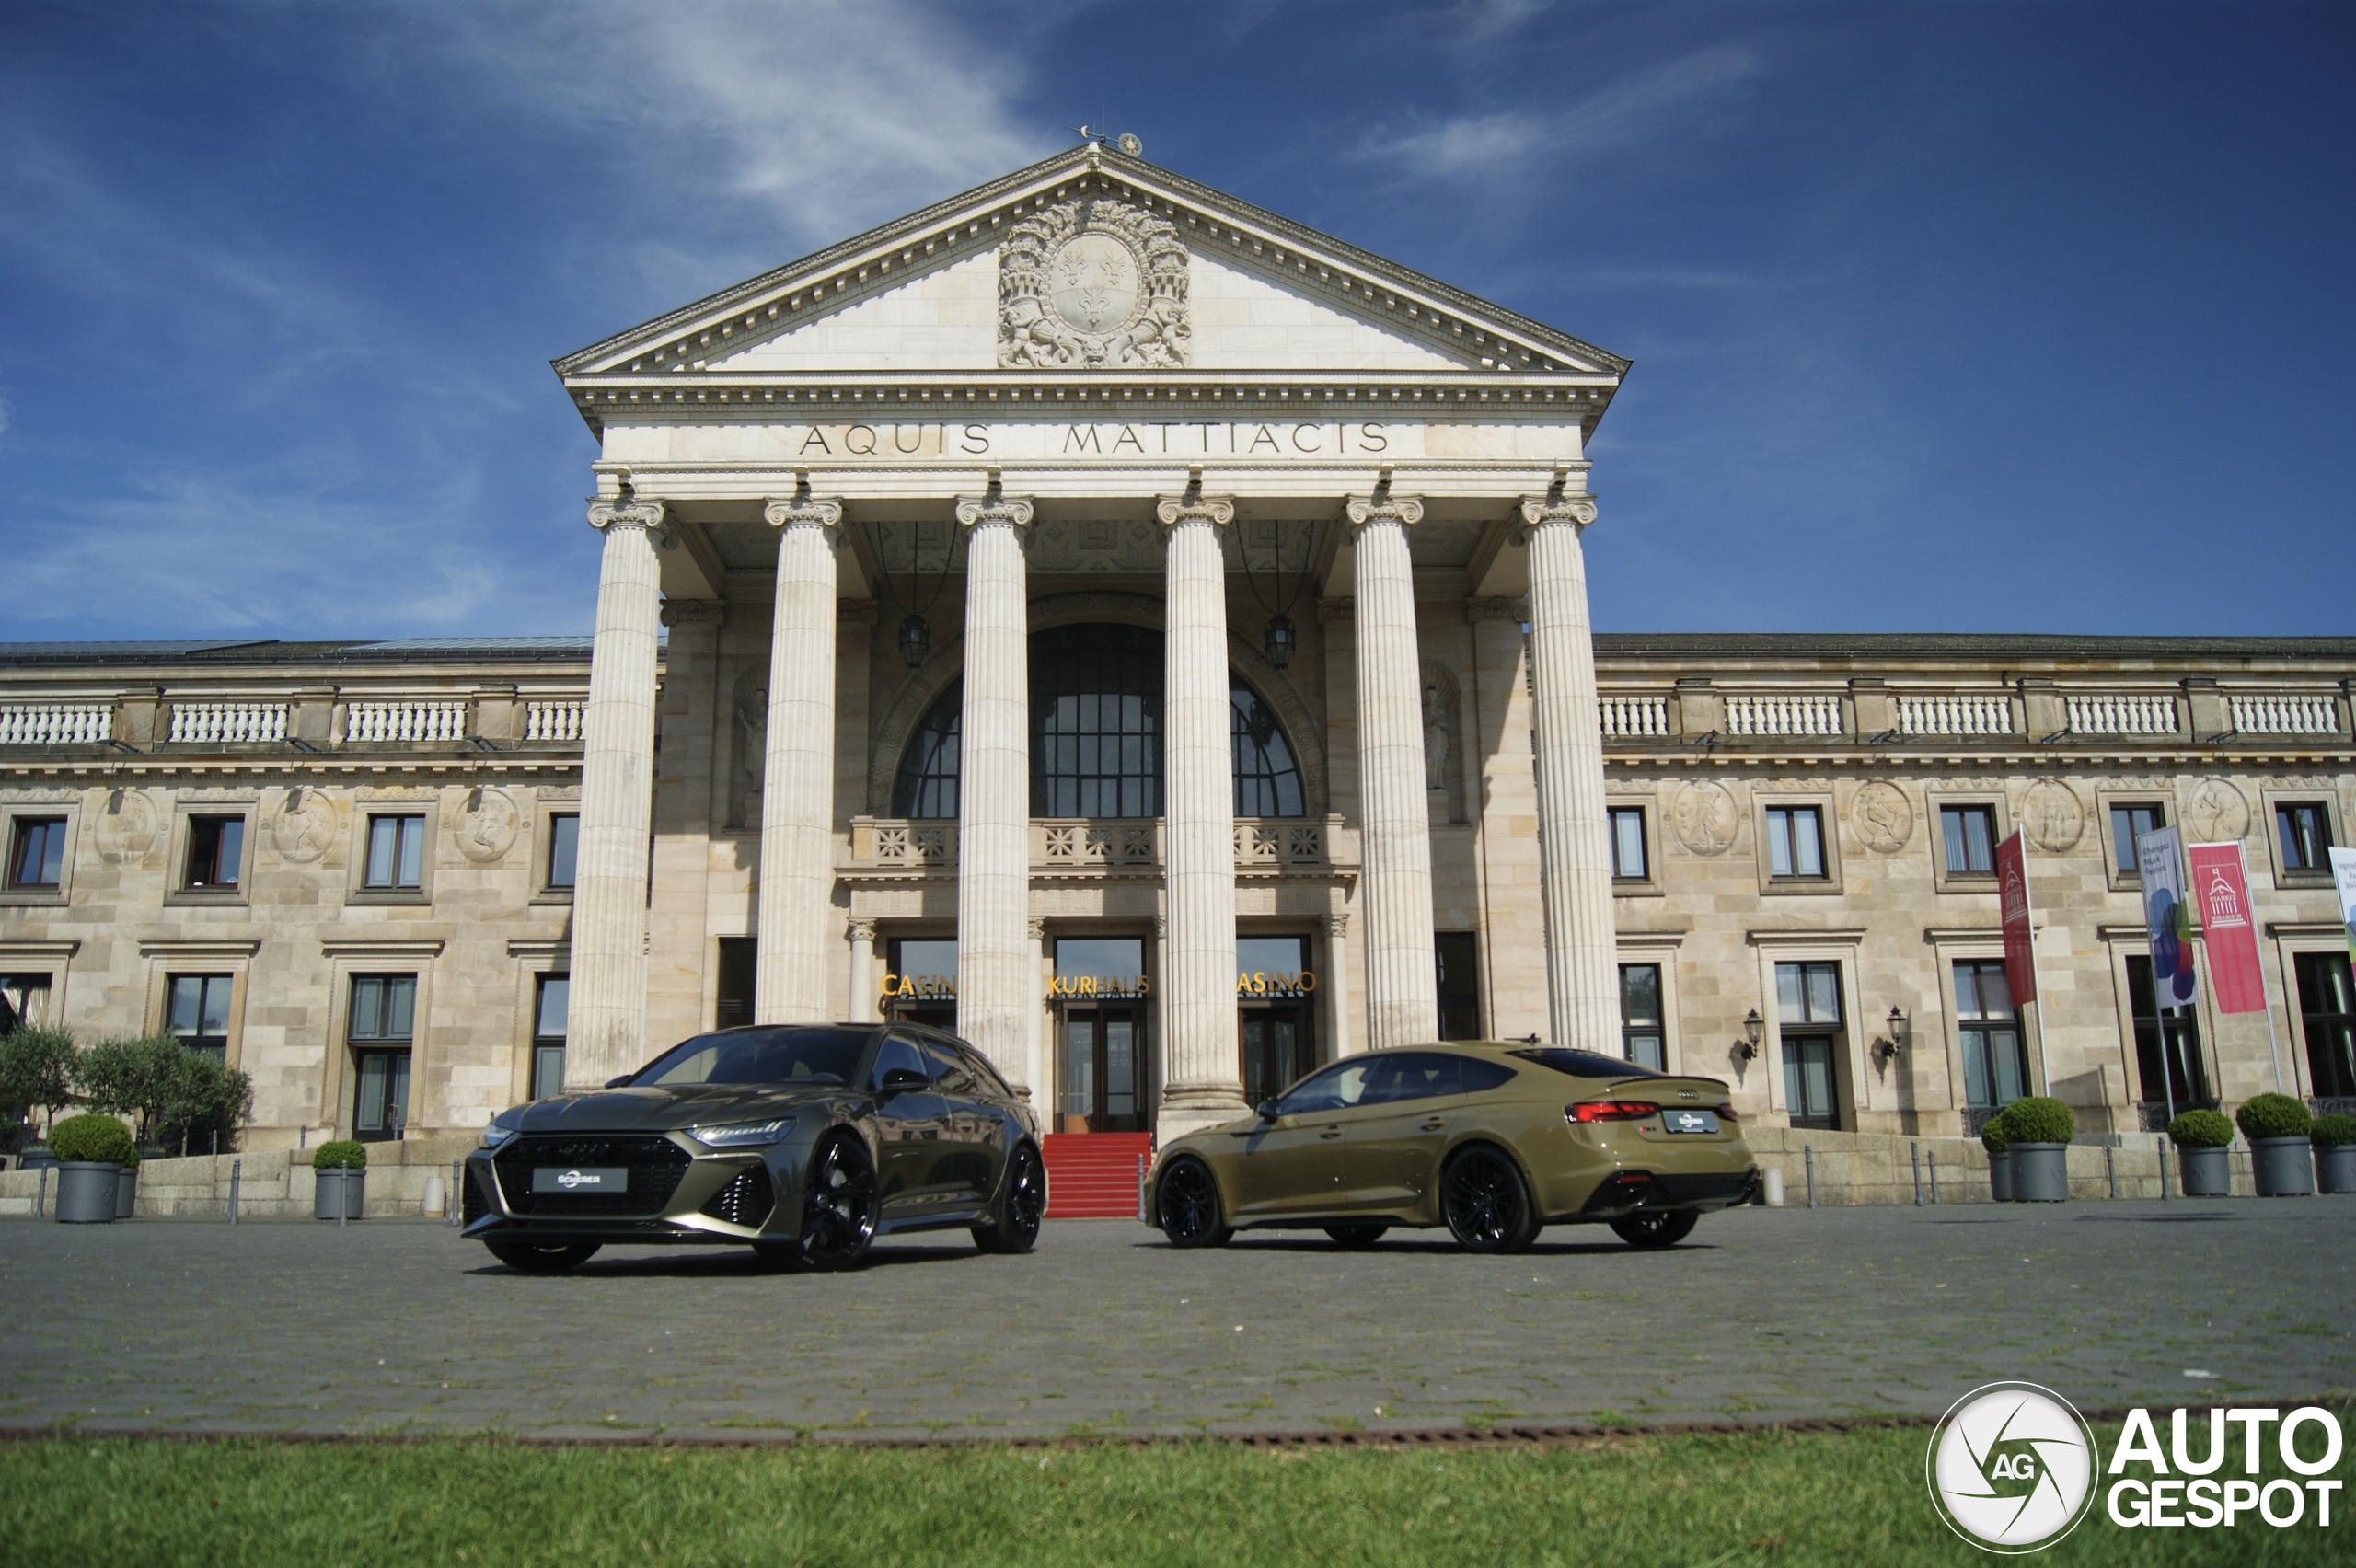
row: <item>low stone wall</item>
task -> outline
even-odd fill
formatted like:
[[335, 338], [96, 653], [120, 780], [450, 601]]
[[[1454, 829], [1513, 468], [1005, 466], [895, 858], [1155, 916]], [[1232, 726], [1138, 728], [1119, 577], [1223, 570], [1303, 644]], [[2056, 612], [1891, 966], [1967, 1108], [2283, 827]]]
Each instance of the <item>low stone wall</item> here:
[[[1746, 1124], [1741, 1132], [1762, 1169], [1783, 1171], [1787, 1206], [1806, 1205], [1807, 1152], [1812, 1150], [1818, 1205], [1913, 1204], [1915, 1159], [1922, 1159], [1923, 1201], [1931, 1202], [1932, 1165], [1935, 1162], [1938, 1202], [1992, 1202], [1986, 1151], [1977, 1139], [1831, 1132]], [[2072, 1199], [2161, 1198], [2160, 1160], [2168, 1159], [2167, 1197], [2182, 1196], [2178, 1166], [2160, 1134], [2083, 1135], [2067, 1151]], [[2255, 1196], [2248, 1149], [2237, 1139], [2230, 1156], [2233, 1196]]]
[[[225, 1218], [233, 1166], [238, 1167], [239, 1218], [309, 1218], [314, 1211], [315, 1182], [308, 1151], [269, 1150], [240, 1154], [145, 1160], [140, 1167], [134, 1213], [139, 1217]], [[461, 1159], [476, 1145], [472, 1136], [445, 1136], [369, 1145], [364, 1210], [364, 1217], [415, 1217], [423, 1216], [426, 1181], [440, 1176], [448, 1203], [452, 1161]], [[0, 1215], [31, 1215], [42, 1175], [38, 1171], [10, 1170], [0, 1174]], [[49, 1173], [49, 1194], [53, 1204], [57, 1176]]]

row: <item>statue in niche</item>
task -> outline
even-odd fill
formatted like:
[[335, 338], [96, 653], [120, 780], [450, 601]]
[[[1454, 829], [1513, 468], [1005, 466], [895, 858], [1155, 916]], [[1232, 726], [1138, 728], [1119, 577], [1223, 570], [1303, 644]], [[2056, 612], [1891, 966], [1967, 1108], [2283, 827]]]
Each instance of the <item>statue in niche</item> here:
[[766, 667], [756, 664], [745, 670], [735, 682], [731, 708], [731, 725], [736, 758], [730, 771], [729, 825], [733, 828], [752, 828], [759, 826], [765, 772], [768, 698]]
[[1459, 688], [1454, 675], [1446, 666], [1426, 660], [1422, 670], [1422, 721], [1427, 792], [1446, 795], [1448, 806], [1447, 820], [1454, 824], [1467, 821], [1463, 787], [1455, 742]]

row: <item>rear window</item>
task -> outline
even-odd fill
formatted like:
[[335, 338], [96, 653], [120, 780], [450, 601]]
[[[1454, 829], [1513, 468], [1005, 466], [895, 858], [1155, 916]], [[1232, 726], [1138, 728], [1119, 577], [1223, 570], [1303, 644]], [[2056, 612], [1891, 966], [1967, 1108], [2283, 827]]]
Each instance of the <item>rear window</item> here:
[[1616, 1079], [1666, 1077], [1626, 1059], [1584, 1051], [1563, 1048], [1542, 1047], [1513, 1051], [1512, 1055], [1574, 1078]]
[[696, 1037], [672, 1049], [632, 1078], [632, 1086], [675, 1087], [708, 1083], [714, 1084], [841, 1086], [850, 1084], [871, 1035], [871, 1031], [830, 1028], [802, 1028], [734, 1031]]

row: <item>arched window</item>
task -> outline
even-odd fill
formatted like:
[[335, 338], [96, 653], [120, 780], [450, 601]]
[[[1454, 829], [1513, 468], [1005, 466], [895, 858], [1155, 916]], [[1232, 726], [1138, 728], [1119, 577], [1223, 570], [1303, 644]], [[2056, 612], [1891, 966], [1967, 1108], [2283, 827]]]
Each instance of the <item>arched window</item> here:
[[1239, 816], [1298, 817], [1306, 813], [1298, 767], [1274, 713], [1253, 689], [1231, 674], [1230, 701], [1234, 813]]
[[959, 771], [962, 682], [951, 685], [928, 711], [904, 751], [895, 784], [892, 814], [905, 818], [956, 818], [959, 811]]
[[1161, 813], [1163, 665], [1162, 636], [1132, 626], [1094, 624], [1063, 627], [1034, 635], [1029, 647], [1033, 815], [1047, 817], [1153, 817]]
[[[1119, 625], [1082, 625], [1047, 630], [1033, 637], [1029, 646], [1033, 815], [1061, 817], [1151, 817], [1162, 813], [1162, 638], [1157, 631]], [[1234, 813], [1240, 816], [1302, 817], [1306, 805], [1297, 762], [1273, 710], [1250, 686], [1230, 672]], [[962, 685], [953, 685], [935, 700], [904, 749], [894, 785], [892, 814], [908, 818], [953, 818], [958, 815]]]

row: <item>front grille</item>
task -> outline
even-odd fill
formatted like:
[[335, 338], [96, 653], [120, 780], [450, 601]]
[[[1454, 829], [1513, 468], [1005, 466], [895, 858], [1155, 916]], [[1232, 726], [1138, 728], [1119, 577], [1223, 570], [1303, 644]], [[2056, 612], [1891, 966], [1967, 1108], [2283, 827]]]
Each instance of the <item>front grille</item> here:
[[481, 1185], [481, 1178], [471, 1162], [465, 1167], [465, 1178], [462, 1183], [462, 1220], [467, 1225], [471, 1225], [490, 1213], [490, 1205]]
[[[498, 1152], [493, 1160], [509, 1210], [515, 1215], [558, 1217], [652, 1214], [667, 1204], [692, 1160], [687, 1152], [670, 1140], [654, 1135], [517, 1137]], [[532, 1191], [532, 1170], [545, 1167], [620, 1167], [629, 1170], [626, 1191], [607, 1193], [536, 1193]]]
[[774, 1188], [766, 1167], [756, 1163], [745, 1169], [699, 1209], [702, 1215], [731, 1224], [757, 1228], [767, 1219], [775, 1203]]

